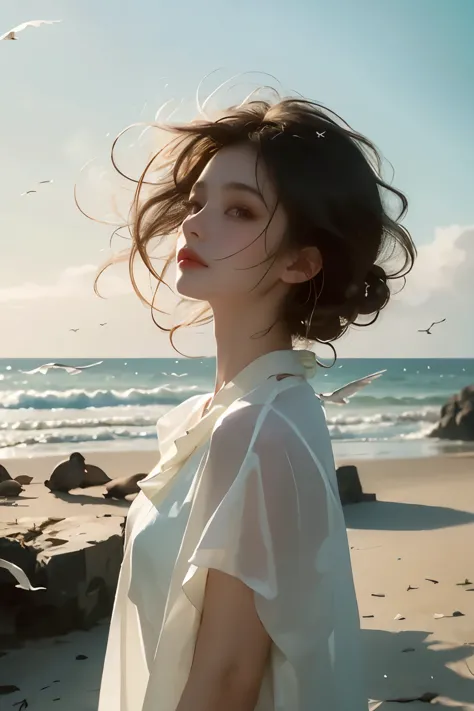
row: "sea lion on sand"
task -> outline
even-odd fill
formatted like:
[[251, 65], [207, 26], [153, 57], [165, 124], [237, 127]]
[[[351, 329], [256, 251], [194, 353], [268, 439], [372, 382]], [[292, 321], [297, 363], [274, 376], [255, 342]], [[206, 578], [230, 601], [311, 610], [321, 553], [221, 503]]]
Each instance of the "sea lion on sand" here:
[[101, 468], [93, 464], [85, 463], [85, 474], [83, 482], [81, 485], [81, 488], [85, 488], [93, 486], [97, 486], [106, 484], [112, 480]]
[[2, 465], [0, 463], [0, 482], [6, 481], [11, 479], [11, 477], [9, 473], [6, 468]]
[[112, 498], [123, 499], [128, 495], [138, 493], [140, 490], [138, 486], [138, 482], [145, 478], [147, 474], [140, 473], [126, 477], [119, 478], [111, 481], [106, 485], [106, 493], [103, 494], [104, 498]]
[[10, 479], [0, 483], [0, 497], [18, 496], [23, 490], [23, 488], [20, 483]]
[[22, 474], [24, 475], [19, 475], [15, 477], [14, 478], [14, 482], [15, 481], [22, 485], [26, 485], [30, 484], [33, 479], [33, 477], [26, 475]]
[[81, 487], [85, 477], [85, 460], [82, 454], [76, 452], [70, 455], [69, 459], [58, 464], [54, 470], [49, 480], [44, 481], [45, 486], [52, 491], [57, 491], [66, 493], [73, 489]]

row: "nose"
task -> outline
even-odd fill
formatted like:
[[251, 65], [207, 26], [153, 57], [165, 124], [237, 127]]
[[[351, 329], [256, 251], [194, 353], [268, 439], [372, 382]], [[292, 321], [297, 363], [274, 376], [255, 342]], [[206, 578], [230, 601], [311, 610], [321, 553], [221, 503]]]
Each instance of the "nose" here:
[[197, 239], [202, 239], [203, 235], [203, 227], [202, 210], [197, 213], [192, 215], [188, 215], [185, 219], [182, 224], [182, 232], [186, 239], [192, 238]]

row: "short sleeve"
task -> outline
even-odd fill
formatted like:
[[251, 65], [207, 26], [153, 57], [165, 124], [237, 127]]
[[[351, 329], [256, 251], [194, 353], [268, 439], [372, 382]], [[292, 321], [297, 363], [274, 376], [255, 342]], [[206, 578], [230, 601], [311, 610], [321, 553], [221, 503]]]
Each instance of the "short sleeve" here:
[[270, 637], [289, 659], [295, 659], [314, 649], [321, 634], [326, 643], [331, 634], [331, 587], [328, 581], [331, 554], [328, 487], [313, 453], [297, 430], [272, 408], [250, 406], [228, 415], [213, 434], [203, 478], [203, 496], [206, 503], [205, 527], [189, 561], [190, 565], [183, 588], [193, 603], [193, 584], [212, 567], [239, 579], [254, 591], [257, 612]]

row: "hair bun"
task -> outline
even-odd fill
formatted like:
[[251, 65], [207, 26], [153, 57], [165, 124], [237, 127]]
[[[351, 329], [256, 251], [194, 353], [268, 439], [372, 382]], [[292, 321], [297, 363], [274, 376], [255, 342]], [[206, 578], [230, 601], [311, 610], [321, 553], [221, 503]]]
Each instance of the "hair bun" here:
[[359, 308], [359, 313], [365, 315], [371, 314], [379, 311], [386, 306], [390, 298], [390, 291], [387, 282], [387, 276], [384, 269], [378, 265], [374, 264], [365, 277], [365, 293]]

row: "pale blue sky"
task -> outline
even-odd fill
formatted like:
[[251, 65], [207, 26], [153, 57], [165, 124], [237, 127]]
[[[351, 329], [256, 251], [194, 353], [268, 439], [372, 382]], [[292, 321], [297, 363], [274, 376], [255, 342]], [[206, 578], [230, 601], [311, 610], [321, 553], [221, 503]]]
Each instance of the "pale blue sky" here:
[[[140, 117], [149, 119], [167, 98], [191, 100], [201, 78], [218, 67], [226, 68], [222, 78], [252, 70], [273, 73], [287, 90], [295, 90], [328, 106], [374, 142], [395, 169], [394, 185], [406, 192], [411, 204], [405, 223], [421, 250], [419, 264], [403, 296], [397, 298], [376, 327], [345, 336], [338, 350], [342, 356], [474, 356], [473, 308], [474, 228], [474, 119], [472, 29], [474, 25], [474, 3], [469, 0], [386, 0], [281, 1], [253, 0], [167, 3], [138, 0], [114, 3], [109, 0], [1, 0], [0, 34], [28, 19], [61, 19], [61, 24], [23, 31], [18, 41], [0, 44], [2, 86], [0, 188], [0, 229], [2, 249], [0, 263], [0, 356], [134, 356], [171, 355], [167, 340], [152, 327], [149, 315], [131, 296], [117, 295], [104, 303], [89, 295], [92, 276], [86, 265], [98, 265], [107, 252], [109, 229], [91, 224], [76, 209], [71, 195], [82, 164], [97, 155], [106, 168], [111, 136]], [[445, 315], [449, 321], [429, 339], [416, 330]], [[55, 182], [36, 195], [20, 197], [22, 192], [51, 177]], [[212, 352], [208, 335], [192, 344], [200, 351]], [[98, 319], [110, 322], [106, 329], [97, 330]], [[391, 166], [385, 163], [385, 178], [392, 180]], [[79, 334], [69, 334], [69, 325], [81, 327]]]

